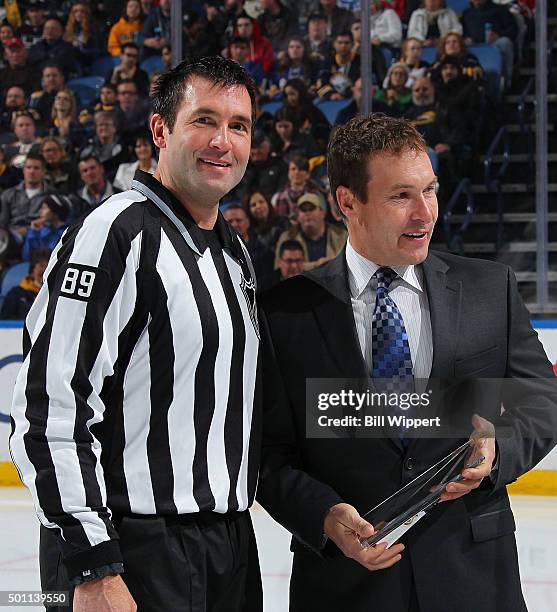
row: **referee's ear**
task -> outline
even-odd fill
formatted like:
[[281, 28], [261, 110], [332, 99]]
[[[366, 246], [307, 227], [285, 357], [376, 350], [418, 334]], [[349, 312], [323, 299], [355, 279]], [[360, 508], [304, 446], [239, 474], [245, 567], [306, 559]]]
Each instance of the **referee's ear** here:
[[166, 144], [164, 134], [164, 122], [160, 114], [153, 114], [150, 119], [149, 125], [152, 135], [154, 144], [160, 149], [166, 148]]

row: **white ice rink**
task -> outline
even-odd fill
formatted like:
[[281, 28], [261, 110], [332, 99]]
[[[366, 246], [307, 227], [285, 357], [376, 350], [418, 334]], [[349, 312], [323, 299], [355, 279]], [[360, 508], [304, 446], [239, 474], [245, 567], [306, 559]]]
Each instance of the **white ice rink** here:
[[[529, 612], [557, 612], [557, 498], [515, 496], [511, 500], [517, 523], [517, 536], [523, 588]], [[0, 539], [0, 590], [32, 590], [40, 588], [37, 556], [38, 524], [26, 488], [0, 488], [0, 515], [2, 519], [2, 527]], [[288, 534], [258, 507], [253, 513], [259, 548], [264, 590], [264, 612], [286, 612], [288, 608], [288, 580], [291, 564]], [[45, 609], [38, 607], [20, 607], [16, 610], [40, 611]]]

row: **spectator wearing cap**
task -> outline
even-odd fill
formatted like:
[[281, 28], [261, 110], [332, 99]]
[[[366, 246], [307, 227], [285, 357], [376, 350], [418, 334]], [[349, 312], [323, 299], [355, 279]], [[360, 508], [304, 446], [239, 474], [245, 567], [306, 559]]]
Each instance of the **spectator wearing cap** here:
[[288, 180], [283, 189], [272, 196], [272, 204], [278, 214], [283, 217], [288, 219], [292, 222], [297, 221], [298, 211], [298, 201], [301, 195], [308, 193], [322, 193], [319, 185], [310, 178], [309, 162], [306, 157], [295, 155], [290, 161], [288, 167]]
[[307, 34], [304, 40], [308, 49], [310, 58], [315, 62], [325, 64], [333, 53], [333, 48], [327, 32], [327, 16], [323, 13], [313, 13], [309, 15], [307, 23]]
[[122, 45], [128, 42], [136, 42], [139, 38], [145, 18], [143, 13], [141, 4], [139, 0], [127, 0], [122, 11], [122, 15], [118, 21], [112, 26], [109, 33], [107, 49], [109, 54], [115, 57], [120, 56], [122, 51]]
[[89, 208], [96, 208], [109, 197], [118, 191], [105, 177], [105, 173], [103, 165], [98, 158], [91, 154], [86, 153], [81, 156], [78, 164], [79, 174], [84, 186], [80, 189], [76, 195], [87, 202]]
[[257, 235], [251, 227], [250, 219], [243, 207], [239, 204], [231, 204], [224, 210], [223, 215], [226, 220], [244, 241], [254, 268], [258, 287], [258, 292], [264, 290], [268, 285], [273, 272], [273, 252], [267, 249], [263, 243], [259, 240]]
[[68, 226], [68, 220], [71, 210], [71, 201], [68, 196], [51, 194], [44, 197], [43, 202], [39, 210], [39, 216], [31, 221], [30, 226], [26, 234], [22, 250], [22, 259], [27, 262], [35, 249], [46, 249], [53, 250]]
[[107, 76], [106, 81], [116, 86], [122, 81], [132, 81], [136, 84], [138, 92], [142, 96], [147, 96], [149, 91], [149, 77], [147, 73], [139, 67], [139, 59], [140, 51], [138, 46], [132, 42], [127, 42], [122, 45], [122, 50], [120, 56], [121, 61], [119, 65], [115, 66]]
[[29, 101], [29, 108], [38, 112], [42, 124], [49, 124], [52, 116], [52, 108], [56, 94], [65, 87], [65, 78], [61, 66], [54, 62], [47, 62], [42, 66], [41, 73], [41, 89], [33, 92]]
[[104, 168], [107, 178], [111, 181], [113, 180], [120, 164], [128, 161], [128, 156], [125, 148], [120, 139], [117, 128], [118, 124], [114, 113], [110, 112], [100, 111], [94, 115], [95, 130], [95, 134], [92, 140], [82, 148], [80, 159], [84, 156], [94, 156], [100, 161]]
[[36, 135], [36, 125], [35, 118], [31, 111], [15, 111], [12, 115], [12, 130], [17, 141], [6, 146], [6, 155], [9, 160], [10, 165], [19, 169], [23, 168], [27, 155], [32, 152], [36, 152], [38, 148], [38, 141]]
[[29, 272], [20, 282], [19, 286], [12, 288], [5, 297], [0, 314], [0, 319], [9, 320], [24, 320], [26, 317], [43, 283], [43, 277], [51, 254], [48, 249], [38, 249], [31, 253], [30, 258]]
[[258, 20], [261, 30], [262, 35], [270, 41], [275, 54], [281, 51], [285, 51], [289, 37], [298, 33], [298, 26], [297, 15], [278, 0], [261, 0], [260, 2], [263, 12], [259, 15]]
[[239, 36], [248, 41], [249, 47], [248, 59], [259, 63], [262, 67], [265, 75], [269, 74], [273, 71], [274, 59], [273, 48], [271, 43], [261, 32], [261, 27], [259, 22], [244, 14], [240, 14], [235, 20], [233, 36]]
[[350, 31], [350, 28], [355, 18], [354, 14], [349, 10], [339, 7], [336, 0], [319, 0], [319, 5], [318, 12], [326, 17], [327, 21], [327, 35], [332, 39], [342, 32]]
[[151, 174], [155, 172], [157, 165], [157, 161], [154, 154], [154, 146], [149, 132], [138, 135], [135, 139], [134, 144], [134, 153], [137, 161], [120, 164], [118, 168], [114, 182], [115, 188], [123, 191], [131, 188], [131, 184], [136, 171], [138, 169]]
[[141, 61], [150, 57], [160, 55], [162, 48], [170, 43], [171, 36], [170, 23], [170, 17], [171, 7], [170, 0], [160, 0], [159, 6], [153, 9], [143, 26], [142, 33], [143, 44]]
[[350, 98], [350, 90], [355, 81], [359, 78], [361, 72], [360, 65], [360, 55], [354, 51], [354, 41], [352, 33], [348, 31], [338, 33], [334, 38], [333, 45], [335, 53], [326, 67], [325, 74], [320, 80], [319, 87], [317, 91], [319, 97], [330, 100], [340, 100]]
[[229, 50], [229, 58], [239, 64], [248, 72], [255, 82], [257, 86], [261, 86], [264, 76], [262, 66], [258, 63], [248, 59], [249, 53], [249, 45], [247, 40], [236, 35], [230, 42]]
[[12, 118], [12, 113], [25, 110], [26, 104], [26, 98], [24, 89], [19, 86], [13, 86], [8, 89], [6, 95], [3, 109], [0, 115], [0, 128], [7, 130], [11, 130]]
[[242, 205], [250, 221], [251, 227], [256, 234], [258, 238], [268, 250], [274, 253], [275, 247], [279, 237], [289, 226], [288, 220], [277, 213], [275, 208], [271, 205], [270, 200], [263, 192], [257, 190], [245, 195]]
[[262, 192], [268, 200], [275, 192], [279, 191], [287, 179], [288, 167], [280, 155], [276, 155], [272, 151], [271, 139], [262, 130], [257, 130], [252, 138], [250, 156], [244, 177], [234, 191], [235, 198], [242, 200], [248, 194], [258, 190]]
[[462, 34], [462, 26], [455, 11], [445, 6], [445, 0], [423, 0], [422, 7], [413, 11], [411, 15], [408, 27], [407, 36], [411, 38], [415, 38], [421, 41], [424, 47], [432, 47], [437, 45], [439, 39], [450, 32], [454, 32]]
[[[507, 7], [500, 4], [496, 4], [490, 0], [470, 0], [471, 6], [464, 11], [462, 16], [463, 32], [464, 39], [467, 45], [482, 43], [487, 43], [496, 47], [501, 53], [503, 61], [503, 73], [507, 86], [511, 83], [514, 60], [514, 46], [518, 36], [518, 27], [516, 21]], [[490, 24], [490, 28], [486, 34], [486, 24]]]
[[100, 56], [102, 51], [101, 46], [101, 37], [98, 29], [92, 17], [90, 5], [86, 2], [77, 2], [71, 7], [63, 36], [65, 41], [72, 45], [78, 62], [83, 66], [90, 66], [96, 58]]
[[294, 109], [283, 106], [277, 110], [274, 116], [273, 123], [272, 150], [277, 156], [281, 156], [283, 160], [288, 164], [295, 155], [301, 155], [309, 159], [322, 155], [323, 151], [314, 140], [311, 135], [300, 133], [300, 127], [298, 115]]
[[48, 16], [48, 8], [45, 0], [27, 0], [23, 22], [19, 30], [19, 33], [27, 49], [31, 47], [36, 43], [39, 42], [42, 36], [43, 28]]
[[344, 229], [326, 222], [326, 204], [324, 198], [318, 193], [307, 193], [298, 198], [298, 222], [282, 234], [277, 242], [275, 264], [275, 268], [278, 268], [281, 245], [288, 240], [297, 240], [303, 247], [305, 259], [304, 270], [310, 270], [334, 258], [342, 249], [346, 243], [347, 233]]
[[27, 95], [31, 93], [38, 79], [38, 70], [30, 66], [28, 60], [28, 53], [21, 38], [13, 37], [4, 43], [4, 54], [7, 65], [0, 71], [0, 89], [3, 93], [13, 86], [18, 86], [22, 87]]
[[[352, 93], [353, 99], [351, 103], [339, 111], [336, 118], [335, 125], [342, 125], [354, 117], [358, 115], [362, 114], [362, 82], [361, 78], [358, 78], [352, 88]], [[373, 103], [373, 112], [380, 112], [389, 115], [393, 115], [393, 109], [385, 103], [374, 98]], [[372, 85], [371, 88], [372, 97], [374, 97], [378, 89], [377, 86]]]
[[402, 115], [412, 102], [412, 96], [410, 74], [408, 67], [404, 64], [399, 62], [390, 66], [383, 84], [383, 89], [378, 90], [375, 95], [375, 99], [388, 105], [392, 110], [392, 115], [397, 116]]
[[63, 25], [58, 19], [50, 18], [44, 23], [42, 38], [29, 49], [29, 64], [33, 66], [37, 65], [41, 65], [47, 62], [56, 62], [62, 70], [65, 77], [70, 78], [74, 77], [78, 71], [74, 50], [72, 45], [63, 39]]
[[0, 196], [0, 225], [9, 228], [14, 234], [19, 236], [23, 239], [31, 222], [38, 214], [39, 209], [42, 203], [44, 194], [51, 188], [46, 179], [46, 169], [44, 159], [39, 154], [31, 153], [26, 158], [23, 168], [23, 180], [17, 185], [4, 191]]
[[402, 40], [402, 24], [400, 19], [396, 12], [390, 8], [385, 8], [383, 0], [371, 0], [371, 13], [370, 17], [371, 33], [371, 43], [375, 46], [386, 46], [395, 49], [400, 47]]

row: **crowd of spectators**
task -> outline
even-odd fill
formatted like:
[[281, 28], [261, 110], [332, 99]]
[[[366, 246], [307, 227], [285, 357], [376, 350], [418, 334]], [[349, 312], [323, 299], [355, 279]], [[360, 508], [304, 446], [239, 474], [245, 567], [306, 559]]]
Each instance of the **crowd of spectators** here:
[[[18, 290], [37, 287], [35, 254], [53, 248], [66, 227], [112, 194], [129, 188], [136, 169], [154, 173], [157, 154], [148, 131], [149, 89], [158, 72], [142, 68], [143, 61], [158, 57], [163, 68], [171, 64], [170, 0], [84, 1], [52, 0], [10, 0], [0, 10], [0, 265], [4, 269], [16, 260], [32, 261], [33, 269]], [[334, 257], [345, 244], [346, 232], [327, 183], [326, 148], [333, 122], [342, 123], [361, 112], [363, 94], [360, 76], [361, 18], [359, 0], [183, 0], [183, 51], [185, 58], [219, 53], [242, 64], [258, 85], [258, 111], [249, 164], [244, 179], [221, 203], [225, 216], [245, 240], [254, 261], [261, 289]], [[441, 0], [371, 0], [372, 91], [374, 111], [408, 118], [420, 130], [437, 159], [441, 202], [446, 201], [480, 150], [481, 116], [497, 103], [497, 90], [468, 46], [479, 43], [492, 45], [501, 54], [505, 87], [509, 87], [532, 15], [532, 0], [475, 0], [459, 15]], [[96, 99], [84, 105], [71, 80], [89, 74], [100, 58], [115, 58]], [[319, 106], [336, 100], [344, 104], [332, 122]], [[421, 59], [424, 47], [437, 50], [431, 64]], [[14, 310], [12, 300], [5, 300], [2, 316], [13, 317]]]

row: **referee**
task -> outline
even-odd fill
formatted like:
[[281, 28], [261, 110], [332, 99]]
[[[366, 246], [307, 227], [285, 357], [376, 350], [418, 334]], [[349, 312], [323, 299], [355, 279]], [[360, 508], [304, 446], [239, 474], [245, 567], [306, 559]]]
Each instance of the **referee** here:
[[27, 318], [24, 334], [25, 359], [17, 380], [12, 411], [11, 453], [24, 483], [31, 490], [41, 524], [41, 578], [43, 591], [75, 587], [73, 605], [78, 612], [262, 610], [259, 566], [248, 508], [254, 499], [259, 458], [259, 333], [255, 300], [255, 279], [247, 251], [218, 211], [218, 200], [240, 182], [248, 162], [255, 109], [254, 82], [237, 63], [217, 56], [184, 63], [161, 76], [152, 95], [154, 113], [149, 123], [160, 157], [154, 177], [138, 170], [130, 190], [111, 197], [77, 225], [68, 230], [50, 258], [44, 284]]

